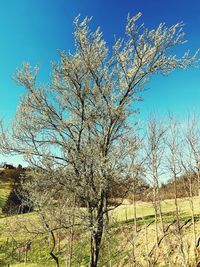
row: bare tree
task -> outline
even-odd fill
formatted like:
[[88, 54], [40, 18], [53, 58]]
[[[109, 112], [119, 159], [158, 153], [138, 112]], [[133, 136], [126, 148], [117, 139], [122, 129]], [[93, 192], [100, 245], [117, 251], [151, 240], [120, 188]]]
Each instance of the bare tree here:
[[152, 182], [153, 192], [153, 202], [155, 213], [155, 226], [156, 244], [158, 244], [158, 236], [159, 238], [158, 229], [158, 216], [159, 216], [161, 224], [162, 229], [162, 233], [164, 233], [164, 226], [161, 207], [159, 192], [160, 183], [160, 179], [163, 174], [163, 167], [164, 145], [164, 136], [166, 132], [168, 126], [164, 125], [163, 121], [159, 121], [156, 117], [152, 115], [149, 120], [148, 123], [147, 135], [146, 154], [146, 165], [147, 173], [149, 176], [151, 184]]
[[136, 195], [139, 195], [141, 192], [143, 186], [144, 189], [144, 186], [145, 182], [143, 178], [144, 170], [144, 155], [142, 154], [143, 142], [142, 138], [140, 137], [138, 133], [137, 134], [137, 135], [132, 138], [133, 139], [129, 141], [129, 149], [130, 147], [129, 158], [130, 162], [128, 168], [130, 173], [131, 183], [130, 192], [133, 202], [134, 225], [134, 227], [131, 240], [129, 240], [132, 246], [132, 252], [133, 266], [136, 266], [137, 262], [136, 261], [136, 256], [135, 251], [136, 243], [138, 236], [137, 212]]
[[197, 178], [198, 188], [198, 194], [200, 197], [200, 137], [200, 131], [198, 123], [198, 118], [196, 114], [191, 115], [193, 116], [188, 117], [187, 129], [185, 135], [186, 142], [187, 142], [190, 155], [190, 160], [194, 161], [193, 162], [194, 170], [196, 174]]
[[169, 116], [169, 127], [167, 136], [165, 138], [165, 143], [168, 149], [167, 157], [167, 168], [172, 176], [174, 184], [174, 197], [176, 213], [176, 220], [177, 232], [179, 240], [180, 256], [181, 254], [182, 260], [182, 266], [187, 266], [185, 255], [184, 251], [182, 230], [180, 222], [180, 214], [178, 201], [177, 188], [177, 184], [178, 176], [181, 174], [182, 170], [180, 159], [180, 155], [182, 147], [180, 126], [170, 114]]
[[137, 233], [137, 220], [136, 201], [136, 195], [139, 194], [139, 190], [140, 190], [142, 185], [144, 185], [143, 174], [144, 176], [144, 155], [140, 155], [142, 154], [143, 142], [142, 138], [139, 137], [139, 135], [137, 136], [135, 136], [132, 140], [131, 139], [129, 144], [130, 148], [130, 167], [129, 165], [130, 170], [130, 174], [132, 182], [132, 186], [130, 191], [131, 191], [133, 199], [134, 215], [134, 224], [135, 230], [134, 228], [135, 236]]
[[78, 16], [74, 21], [75, 53], [69, 53], [61, 52], [60, 57], [60, 63], [52, 65], [52, 76], [49, 84], [44, 85], [36, 83], [38, 68], [32, 69], [28, 64], [24, 64], [22, 70], [18, 70], [15, 77], [18, 83], [26, 89], [26, 93], [22, 99], [12, 126], [2, 130], [1, 142], [6, 152], [22, 154], [29, 163], [48, 175], [55, 171], [54, 179], [47, 181], [49, 186], [55, 185], [64, 188], [63, 192], [73, 192], [86, 209], [87, 221], [84, 217], [84, 222], [87, 222], [91, 233], [90, 267], [97, 266], [101, 242], [104, 229], [104, 219], [109, 209], [108, 202], [108, 194], [111, 185], [127, 182], [128, 176], [125, 170], [126, 164], [126, 140], [129, 136], [131, 122], [130, 117], [138, 112], [134, 104], [141, 100], [140, 94], [145, 84], [153, 74], [168, 74], [178, 68], [183, 70], [194, 63], [196, 54], [191, 58], [187, 52], [181, 59], [173, 55], [169, 52], [176, 46], [184, 43], [184, 35], [181, 22], [168, 28], [163, 22], [155, 29], [149, 30], [142, 24], [138, 24], [141, 13], [133, 17], [128, 16], [124, 40], [118, 38], [110, 50], [106, 44], [99, 28], [93, 33], [89, 27], [90, 18], [86, 18], [80, 23]]
[[199, 189], [199, 178], [198, 174], [199, 170], [198, 155], [198, 129], [196, 120], [194, 115], [194, 117], [190, 120], [188, 120], [188, 122], [186, 126], [187, 127], [183, 129], [183, 140], [185, 141], [186, 145], [186, 146], [182, 148], [182, 150], [180, 154], [181, 162], [182, 167], [184, 171], [185, 185], [187, 195], [189, 200], [190, 205], [192, 224], [193, 238], [193, 242], [196, 264], [197, 262], [197, 248], [196, 250], [197, 242], [197, 232], [195, 219], [194, 200], [194, 181], [195, 175], [197, 176], [198, 180], [197, 179], [198, 185], [198, 191]]
[[[59, 258], [56, 254], [56, 246], [60, 251], [60, 233], [64, 234], [66, 242], [69, 236], [69, 253], [68, 251], [69, 264], [71, 264], [72, 258], [73, 233], [75, 227], [80, 227], [80, 220], [77, 219], [82, 217], [81, 209], [77, 212], [79, 206], [73, 193], [68, 191], [63, 191], [65, 187], [58, 186], [56, 182], [56, 172], [43, 172], [36, 170], [31, 171], [27, 172], [26, 176], [20, 178], [22, 179], [21, 183], [23, 190], [23, 205], [29, 206], [34, 204], [35, 219], [29, 218], [29, 216], [25, 218], [16, 218], [16, 224], [20, 225], [20, 228], [26, 232], [34, 236], [36, 235], [49, 236], [49, 253], [52, 258], [55, 262], [58, 267], [60, 267]], [[74, 219], [76, 215], [76, 222]]]

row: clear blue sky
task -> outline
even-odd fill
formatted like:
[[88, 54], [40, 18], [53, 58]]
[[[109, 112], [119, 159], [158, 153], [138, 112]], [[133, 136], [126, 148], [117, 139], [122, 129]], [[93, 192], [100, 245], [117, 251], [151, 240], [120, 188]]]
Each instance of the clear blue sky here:
[[[24, 90], [16, 85], [12, 78], [16, 68], [20, 66], [23, 61], [27, 61], [33, 65], [37, 64], [40, 68], [40, 80], [47, 81], [50, 70], [50, 60], [58, 60], [58, 51], [63, 49], [68, 50], [72, 50], [74, 45], [72, 35], [73, 30], [72, 23], [75, 16], [80, 13], [83, 19], [86, 15], [93, 16], [92, 27], [100, 26], [108, 43], [112, 43], [114, 35], [123, 36], [126, 19], [128, 12], [135, 14], [140, 10], [143, 14], [142, 19], [149, 28], [155, 27], [161, 22], [166, 22], [168, 26], [179, 21], [184, 21], [185, 25], [186, 38], [190, 41], [180, 48], [180, 53], [188, 49], [195, 51], [200, 45], [200, 0], [194, 0], [105, 0], [9, 0], [1, 0], [0, 3], [0, 106], [0, 118], [5, 118], [6, 121], [11, 120], [15, 113], [21, 95], [23, 94]], [[158, 77], [153, 79], [148, 86], [149, 90], [144, 95], [144, 102], [141, 103], [141, 118], [145, 118], [149, 112], [156, 111], [162, 114], [168, 111], [183, 115], [192, 110], [200, 111], [200, 68], [190, 70], [183, 72], [175, 72], [168, 77]]]

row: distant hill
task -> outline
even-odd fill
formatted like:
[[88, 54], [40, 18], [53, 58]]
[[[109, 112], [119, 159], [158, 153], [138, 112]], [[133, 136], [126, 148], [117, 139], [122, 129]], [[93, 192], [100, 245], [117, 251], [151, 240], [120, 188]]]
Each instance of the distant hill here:
[[[198, 184], [197, 177], [195, 173], [189, 173], [178, 177], [177, 182], [177, 197], [179, 198], [188, 197], [189, 195], [190, 187], [191, 185], [191, 191], [193, 196], [198, 196]], [[162, 184], [159, 191], [160, 191], [160, 197], [162, 200], [167, 199], [173, 199], [174, 197], [174, 183], [173, 179], [170, 179], [166, 184]]]

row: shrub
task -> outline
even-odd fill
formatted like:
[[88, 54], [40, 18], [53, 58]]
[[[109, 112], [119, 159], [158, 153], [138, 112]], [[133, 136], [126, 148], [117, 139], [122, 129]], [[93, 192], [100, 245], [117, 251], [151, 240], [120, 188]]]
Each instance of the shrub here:
[[8, 215], [17, 214], [27, 213], [32, 211], [33, 209], [33, 205], [29, 199], [28, 200], [28, 196], [27, 192], [23, 191], [23, 189], [19, 186], [15, 185], [12, 189], [3, 207], [2, 206], [2, 211], [3, 213]]

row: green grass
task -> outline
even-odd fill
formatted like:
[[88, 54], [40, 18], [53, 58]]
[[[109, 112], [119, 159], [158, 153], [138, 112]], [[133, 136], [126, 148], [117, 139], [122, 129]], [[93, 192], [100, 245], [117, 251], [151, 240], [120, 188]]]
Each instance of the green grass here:
[[[134, 209], [133, 204], [130, 203], [126, 202], [114, 210], [110, 212], [110, 216], [113, 227], [119, 227], [119, 230], [121, 225], [130, 225], [134, 223]], [[49, 255], [49, 250], [44, 248], [40, 246], [40, 240], [36, 240], [33, 249], [29, 254], [29, 262], [25, 265], [28, 267], [40, 267], [45, 266], [51, 267], [56, 266]], [[11, 185], [8, 181], [4, 181], [0, 180], [0, 244], [6, 243], [7, 238], [6, 233], [7, 225], [7, 218], [3, 218], [3, 214], [1, 213], [1, 209], [7, 198], [9, 194], [11, 189]], [[141, 202], [137, 202], [136, 207], [137, 219], [138, 225], [154, 223], [154, 208], [152, 202], [143, 202], [139, 201]], [[84, 235], [82, 243], [78, 242], [75, 247], [76, 255], [80, 255], [80, 259], [82, 257], [81, 266], [87, 266], [89, 259], [89, 248], [88, 237]], [[162, 209], [164, 222], [168, 223], [173, 221], [175, 217], [175, 205], [174, 200], [166, 200], [161, 202]], [[179, 207], [182, 221], [186, 221], [191, 219], [191, 209], [190, 202], [187, 198], [183, 198], [178, 200]], [[9, 218], [13, 223], [16, 219], [20, 220], [20, 219], [32, 221], [35, 220], [37, 221], [37, 217], [35, 213], [29, 213], [31, 214], [26, 214], [14, 216]], [[200, 197], [194, 197], [194, 210], [196, 215], [194, 219], [199, 220], [200, 201]], [[9, 260], [5, 259], [4, 252], [3, 250], [0, 250], [0, 267], [8, 266]], [[121, 261], [121, 258], [125, 257], [127, 252], [123, 252], [126, 254], [118, 254], [113, 256], [113, 263], [117, 263]], [[19, 232], [15, 237], [19, 242], [26, 239], [25, 233]], [[25, 266], [23, 262], [19, 264], [16, 260], [9, 266], [16, 267], [20, 267]], [[114, 248], [119, 246], [119, 244], [116, 245], [114, 240], [112, 245], [114, 252]], [[106, 257], [106, 249], [105, 248], [104, 254], [104, 261]], [[9, 245], [11, 246], [11, 242]], [[61, 257], [63, 259], [65, 258]]]
[[5, 182], [0, 179], [0, 218], [4, 217], [3, 216], [2, 212], [2, 208], [11, 190], [11, 183], [8, 181]]
[[[113, 222], [120, 222], [133, 220], [134, 216], [134, 208], [133, 204], [123, 204], [109, 213], [111, 217]], [[137, 203], [136, 204], [136, 214], [138, 219], [145, 219], [143, 220], [149, 219], [149, 216], [153, 216], [154, 214], [154, 208], [152, 203], [150, 202], [139, 202]], [[162, 211], [164, 215], [164, 217], [171, 216], [176, 213], [175, 212], [175, 207], [174, 200], [165, 200], [161, 202]], [[185, 198], [181, 199], [178, 199], [178, 202], [180, 213], [183, 217], [186, 217], [191, 215], [191, 207], [189, 199]], [[194, 212], [197, 216], [199, 214], [200, 206], [200, 198], [198, 197], [194, 197]]]
[[[34, 263], [26, 263], [28, 264], [22, 263], [17, 264], [19, 263], [15, 264], [11, 264], [10, 267], [55, 267], [55, 264], [53, 264], [47, 263], [49, 264], [45, 266], [44, 264]], [[4, 267], [3, 265], [2, 267]]]
[[2, 208], [5, 202], [5, 197], [0, 196], [0, 208]]
[[30, 267], [44, 267], [44, 265], [43, 264], [39, 265], [38, 263], [27, 263], [26, 266], [23, 262], [22, 264], [12, 264], [11, 267], [25, 267], [23, 266]]

